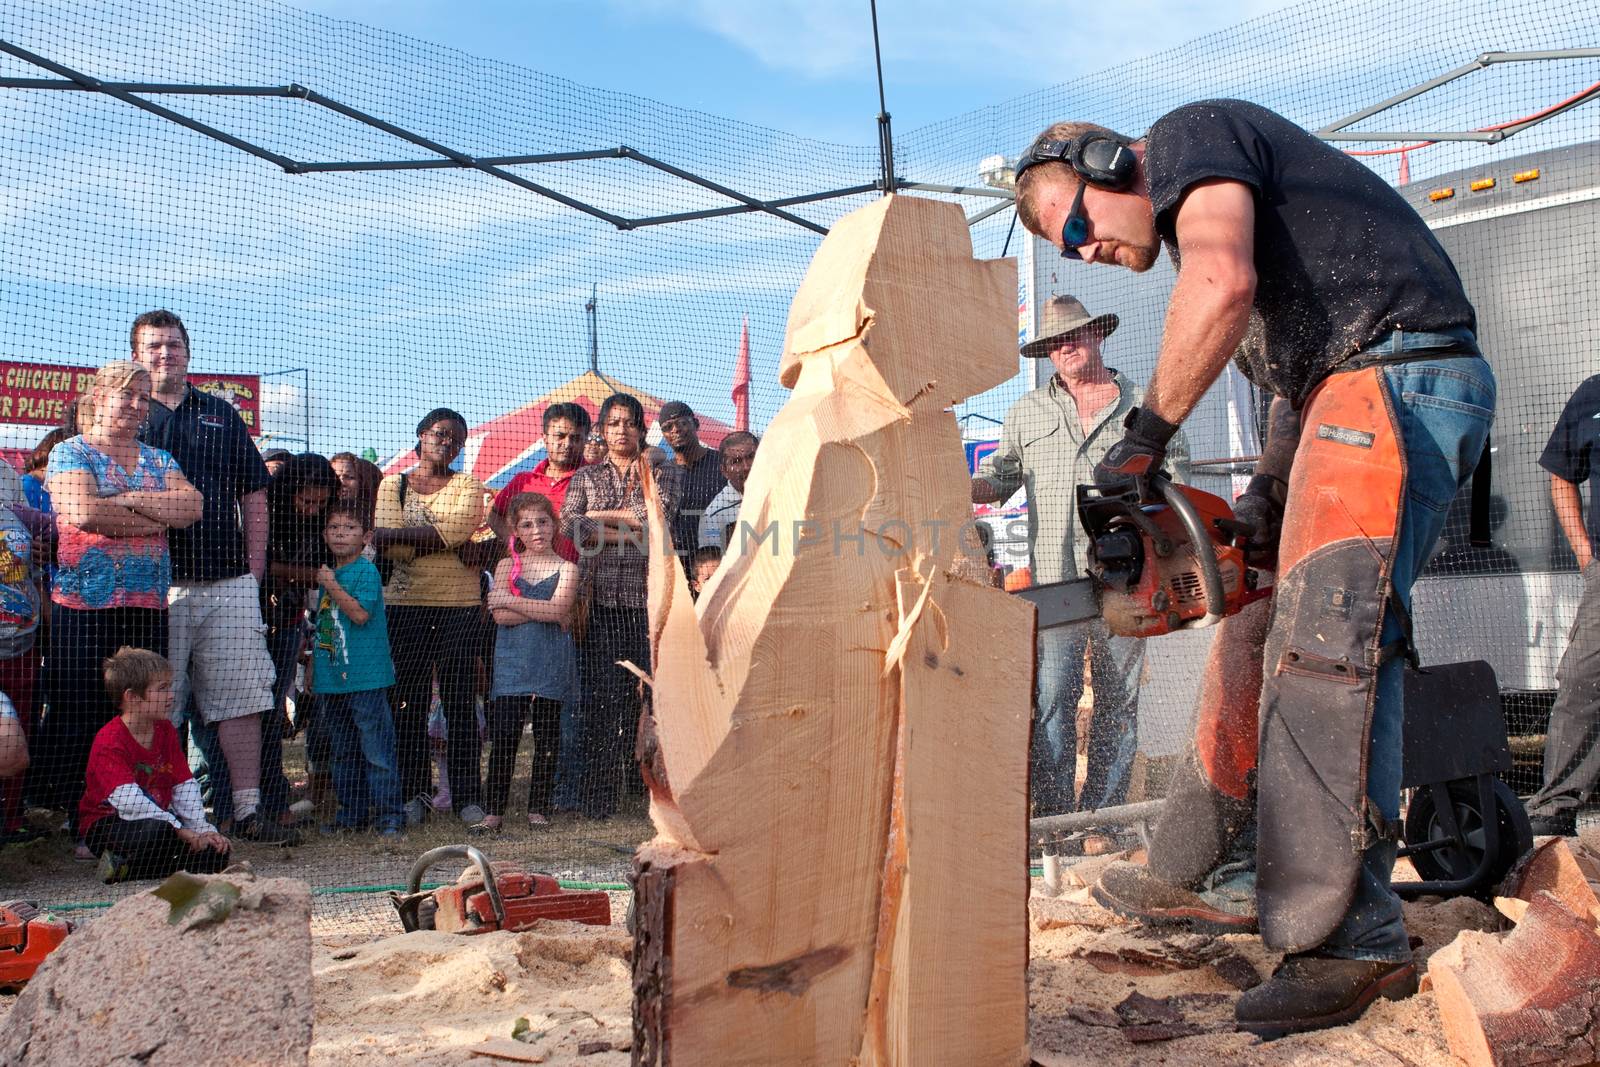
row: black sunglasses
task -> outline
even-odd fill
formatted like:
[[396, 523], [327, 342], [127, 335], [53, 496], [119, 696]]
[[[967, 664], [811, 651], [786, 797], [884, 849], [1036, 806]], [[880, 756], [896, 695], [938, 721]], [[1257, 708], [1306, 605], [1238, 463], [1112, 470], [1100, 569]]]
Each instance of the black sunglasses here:
[[1087, 241], [1089, 232], [1089, 222], [1082, 209], [1086, 183], [1080, 182], [1076, 193], [1062, 228], [1062, 242], [1061, 254], [1064, 259], [1082, 261], [1077, 248]]

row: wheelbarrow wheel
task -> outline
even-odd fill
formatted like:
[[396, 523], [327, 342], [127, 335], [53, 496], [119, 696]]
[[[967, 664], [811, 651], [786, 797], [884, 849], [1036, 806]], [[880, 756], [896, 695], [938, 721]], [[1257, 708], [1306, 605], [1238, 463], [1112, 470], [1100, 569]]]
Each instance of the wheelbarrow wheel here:
[[[1426, 881], [1453, 881], [1470, 877], [1483, 859], [1487, 819], [1497, 820], [1498, 849], [1486, 874], [1468, 892], [1486, 901], [1520, 856], [1534, 846], [1531, 824], [1522, 803], [1505, 783], [1497, 779], [1492, 782], [1493, 812], [1481, 812], [1477, 783], [1472, 779], [1460, 779], [1446, 783], [1456, 822], [1463, 832], [1467, 847], [1454, 843], [1438, 849], [1415, 854], [1409, 857], [1420, 878]], [[1432, 788], [1426, 787], [1414, 791], [1404, 822], [1404, 839], [1407, 844], [1417, 844], [1445, 837]]]

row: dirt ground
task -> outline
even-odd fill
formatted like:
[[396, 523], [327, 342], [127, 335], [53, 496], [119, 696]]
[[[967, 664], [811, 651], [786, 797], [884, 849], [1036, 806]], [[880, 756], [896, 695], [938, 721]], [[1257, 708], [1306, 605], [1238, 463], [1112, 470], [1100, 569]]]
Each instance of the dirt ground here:
[[[313, 919], [316, 1020], [312, 1063], [321, 1067], [382, 1062], [427, 1065], [508, 1062], [468, 1056], [468, 1050], [489, 1040], [508, 1042], [519, 1017], [536, 1037], [531, 1043], [506, 1046], [544, 1056], [543, 1063], [600, 1066], [626, 1064], [631, 1037], [627, 893], [612, 893], [613, 925], [604, 929], [560, 923], [525, 933], [462, 937], [436, 933], [402, 934], [384, 895], [369, 893], [319, 893]], [[1274, 961], [1253, 936], [1152, 938], [1093, 905], [1080, 892], [1043, 905], [1055, 917], [1031, 934], [1030, 1039], [1041, 1067], [1084, 1065], [1350, 1064], [1413, 1067], [1450, 1063], [1431, 993], [1396, 1004], [1380, 1002], [1353, 1026], [1266, 1043], [1231, 1030], [1231, 1006], [1239, 991], [1210, 963], [1220, 955], [1237, 955], [1265, 977]], [[420, 849], [448, 840], [453, 829], [438, 826], [419, 833], [391, 855], [361, 841], [316, 842], [291, 854], [264, 853], [261, 864], [276, 875], [292, 868], [331, 887], [351, 863], [397, 882]], [[627, 863], [609, 842], [648, 829], [636, 818], [598, 824], [560, 824], [541, 841], [489, 840], [491, 854], [510, 858], [556, 851], [586, 855], [590, 862], [567, 873], [620, 875]], [[1406, 905], [1419, 960], [1452, 940], [1460, 929], [1496, 926], [1496, 914], [1474, 900], [1435, 900]], [[20, 858], [7, 849], [0, 867], [5, 892], [51, 898], [95, 896], [87, 870], [45, 849], [23, 868], [33, 875], [22, 886], [13, 880]], [[1135, 992], [1156, 1002], [1128, 1001]], [[0, 998], [1, 1020], [11, 998]], [[92, 923], [93, 908], [77, 913]]]

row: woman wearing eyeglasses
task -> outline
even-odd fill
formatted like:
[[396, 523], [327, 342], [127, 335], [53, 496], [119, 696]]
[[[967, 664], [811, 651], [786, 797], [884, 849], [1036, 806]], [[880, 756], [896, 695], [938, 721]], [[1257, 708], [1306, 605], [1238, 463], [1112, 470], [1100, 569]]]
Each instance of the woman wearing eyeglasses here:
[[387, 476], [379, 486], [375, 510], [374, 546], [392, 568], [386, 581], [384, 596], [396, 682], [391, 703], [395, 718], [399, 769], [409, 826], [422, 821], [430, 792], [427, 727], [433, 680], [437, 676], [448, 732], [446, 764], [454, 810], [468, 827], [482, 821], [479, 736], [475, 711], [475, 661], [480, 633], [480, 572], [463, 562], [456, 550], [470, 542], [486, 521], [488, 491], [476, 478], [450, 469], [465, 443], [468, 427], [464, 417], [447, 407], [426, 414], [417, 427], [417, 467], [404, 474]]

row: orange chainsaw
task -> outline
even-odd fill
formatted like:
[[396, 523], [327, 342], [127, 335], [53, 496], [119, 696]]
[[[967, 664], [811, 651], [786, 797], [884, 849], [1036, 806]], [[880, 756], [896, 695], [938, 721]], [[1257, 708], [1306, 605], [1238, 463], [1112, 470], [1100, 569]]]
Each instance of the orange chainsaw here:
[[1145, 637], [1210, 626], [1271, 593], [1271, 586], [1261, 586], [1259, 569], [1247, 564], [1244, 546], [1251, 531], [1248, 525], [1237, 521], [1226, 499], [1174, 482], [1158, 473], [1144, 485], [1113, 493], [1092, 485], [1077, 486], [1076, 501], [1080, 521], [1090, 540], [1088, 577], [1020, 589], [1016, 595], [1036, 605], [1038, 629], [1043, 630], [1103, 617], [1112, 633], [1124, 636]]
[[0, 993], [16, 993], [24, 986], [47, 955], [60, 945], [73, 928], [72, 924], [41, 911], [33, 903], [17, 900], [0, 902]]

